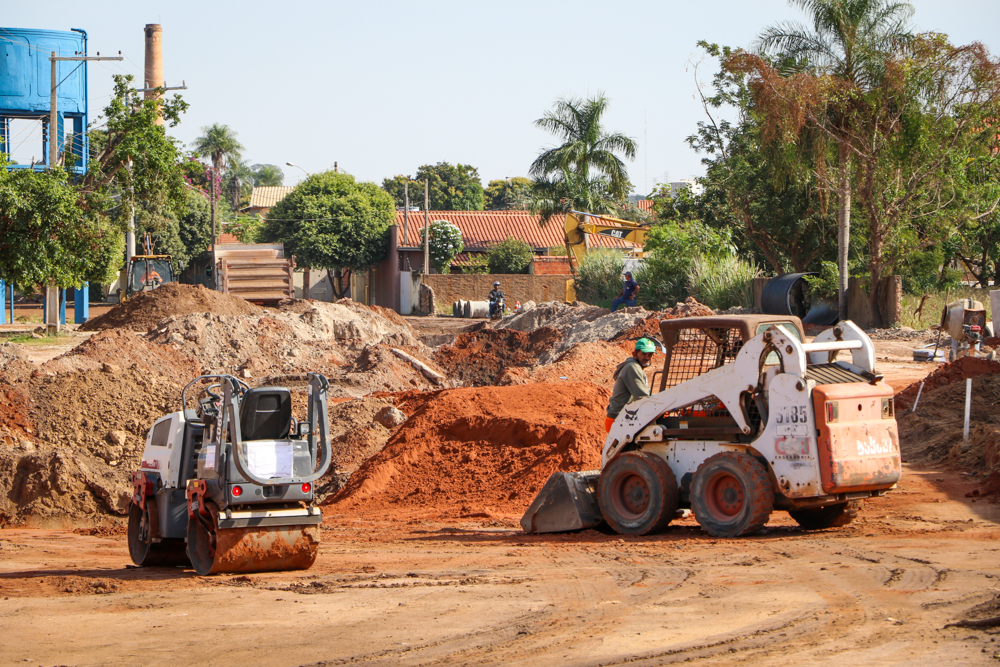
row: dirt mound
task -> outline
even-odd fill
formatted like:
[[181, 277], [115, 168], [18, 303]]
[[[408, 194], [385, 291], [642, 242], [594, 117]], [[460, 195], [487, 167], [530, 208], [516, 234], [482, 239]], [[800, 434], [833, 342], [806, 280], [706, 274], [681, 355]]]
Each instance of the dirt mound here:
[[18, 379], [29, 375], [35, 370], [35, 366], [24, 356], [22, 347], [13, 343], [4, 343], [0, 345], [0, 380], [9, 383], [13, 383]]
[[98, 369], [104, 364], [129, 367], [136, 366], [149, 373], [151, 377], [163, 376], [185, 382], [201, 374], [201, 369], [197, 362], [169, 346], [157, 345], [151, 342], [147, 338], [128, 329], [109, 329], [95, 334], [75, 348], [57, 358], [43, 364], [42, 371], [54, 374], [62, 371]]
[[972, 381], [969, 444], [963, 445], [965, 382], [953, 382], [928, 389], [926, 384], [915, 414], [897, 410], [901, 450], [906, 461], [920, 463], [949, 463], [975, 473], [992, 474], [1000, 473], [1000, 413], [996, 409], [1000, 399], [1000, 374], [976, 375]]
[[260, 313], [262, 309], [242, 299], [197, 285], [187, 285], [176, 283], [169, 283], [152, 291], [139, 293], [100, 316], [90, 320], [79, 328], [84, 331], [96, 331], [113, 328], [124, 328], [136, 331], [146, 332], [166, 317], [188, 315], [194, 313], [212, 313], [218, 315], [236, 316]]
[[498, 328], [529, 332], [533, 331], [543, 326], [547, 326], [562, 330], [582, 322], [591, 322], [610, 313], [609, 309], [576, 302], [572, 305], [557, 301], [541, 303], [523, 312], [503, 321]]
[[364, 463], [341, 492], [329, 501], [340, 511], [384, 511], [399, 508], [429, 508], [446, 516], [485, 511], [522, 512], [551, 473], [557, 470], [584, 470], [598, 467], [604, 438], [603, 421], [608, 391], [586, 383], [568, 383], [559, 385], [535, 384], [512, 387], [461, 388], [428, 393], [421, 396], [401, 397], [398, 406], [410, 416], [379, 453]]
[[[551, 364], [529, 368], [513, 367], [505, 369], [497, 381], [497, 385], [511, 385], [531, 383], [560, 383], [587, 382], [611, 390], [614, 384], [613, 373], [617, 366], [627, 355], [618, 344], [601, 341], [578, 344], [565, 353], [557, 360]], [[662, 368], [662, 354], [659, 359]]]
[[369, 307], [345, 299], [335, 304], [309, 301], [291, 301], [278, 310], [239, 317], [203, 313], [167, 318], [146, 336], [150, 342], [170, 349], [192, 360], [206, 372], [236, 374], [248, 379], [313, 371], [322, 372], [341, 392], [332, 391], [331, 396], [358, 396], [377, 391], [396, 391], [414, 388], [430, 388], [435, 385], [409, 364], [388, 353], [394, 346], [432, 366], [426, 355], [427, 351], [404, 321], [398, 323]]
[[545, 354], [561, 340], [562, 336], [555, 328], [542, 327], [529, 333], [508, 329], [483, 329], [474, 332], [460, 334], [451, 346], [444, 346], [434, 353], [434, 360], [445, 369], [453, 380], [472, 386], [496, 384], [502, 372], [509, 367], [527, 367], [536, 365], [541, 355]]
[[[5, 392], [6, 400], [0, 401], [0, 430], [20, 436], [15, 443], [0, 448], [0, 488], [10, 490], [0, 498], [0, 510], [13, 517], [62, 517], [68, 520], [85, 519], [88, 515], [125, 514], [130, 493], [128, 474], [138, 467], [147, 429], [157, 417], [175, 409], [180, 387], [135, 365], [125, 369], [105, 363], [100, 370], [80, 370], [50, 375], [42, 371]], [[12, 391], [20, 395], [12, 400]]]
[[954, 361], [940, 366], [921, 381], [915, 382], [897, 393], [895, 400], [897, 413], [901, 413], [911, 407], [923, 382], [923, 390], [919, 406], [922, 407], [926, 396], [930, 390], [982, 375], [990, 375], [1000, 373], [1000, 362], [977, 357], [962, 357]]

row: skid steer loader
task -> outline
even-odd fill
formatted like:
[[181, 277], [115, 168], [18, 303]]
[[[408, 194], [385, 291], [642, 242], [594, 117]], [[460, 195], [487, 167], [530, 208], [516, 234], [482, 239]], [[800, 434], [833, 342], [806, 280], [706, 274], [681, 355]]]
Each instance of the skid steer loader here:
[[701, 317], [661, 321], [666, 357], [657, 393], [627, 405], [614, 422], [603, 445], [602, 470], [578, 473], [556, 472], [547, 481], [520, 522], [528, 533], [557, 532], [595, 527], [605, 521], [618, 533], [640, 535], [664, 530], [680, 508], [690, 508], [701, 527], [715, 537], [732, 537], [759, 531], [775, 509], [786, 510], [806, 530], [849, 524], [868, 497], [884, 495], [900, 479], [901, 463], [892, 389], [876, 374], [874, 348], [868, 336], [850, 321], [843, 321], [806, 344], [800, 319], [758, 315]]
[[[128, 541], [131, 560], [139, 565], [190, 564], [198, 574], [306, 569], [314, 563], [318, 549], [322, 513], [314, 504], [313, 483], [326, 472], [332, 459], [328, 434], [327, 379], [320, 374], [308, 373], [308, 420], [297, 423], [292, 414], [290, 389], [282, 387], [250, 387], [231, 375], [205, 375], [192, 380], [181, 393], [181, 410], [158, 419], [148, 433], [140, 469], [131, 475], [134, 491], [129, 514]], [[211, 381], [196, 409], [188, 409], [188, 393], [195, 385]]]

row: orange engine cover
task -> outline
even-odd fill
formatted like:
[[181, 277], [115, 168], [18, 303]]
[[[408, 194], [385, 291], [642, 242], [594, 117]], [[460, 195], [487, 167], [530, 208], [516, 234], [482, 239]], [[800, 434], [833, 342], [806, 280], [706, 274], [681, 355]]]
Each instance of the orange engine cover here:
[[893, 388], [880, 382], [874, 385], [863, 383], [850, 383], [821, 385], [814, 387], [813, 396], [818, 434], [818, 450], [823, 489], [828, 494], [885, 489], [895, 484], [901, 476], [901, 462], [897, 424], [894, 417]]

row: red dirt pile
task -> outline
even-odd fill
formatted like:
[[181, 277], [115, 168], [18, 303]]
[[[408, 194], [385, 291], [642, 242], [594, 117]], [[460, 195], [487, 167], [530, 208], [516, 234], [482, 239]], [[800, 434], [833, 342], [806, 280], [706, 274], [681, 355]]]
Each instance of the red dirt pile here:
[[895, 400], [897, 414], [909, 409], [912, 405], [923, 381], [923, 391], [919, 405], [922, 406], [926, 396], [930, 390], [982, 375], [1000, 374], [1000, 362], [977, 357], [961, 357], [955, 361], [940, 366], [922, 381], [915, 382], [897, 393]]
[[329, 502], [335, 510], [350, 513], [424, 510], [444, 517], [523, 512], [550, 474], [557, 470], [584, 470], [598, 468], [604, 439], [603, 420], [609, 391], [586, 383], [567, 383], [559, 385], [535, 384], [512, 387], [461, 388], [421, 394], [413, 392], [397, 397], [397, 406], [410, 416], [398, 429], [382, 451], [364, 463], [351, 478], [346, 487]]
[[199, 285], [188, 285], [177, 283], [168, 283], [155, 290], [139, 293], [100, 316], [90, 320], [79, 328], [84, 331], [96, 331], [113, 328], [126, 328], [135, 331], [146, 332], [166, 317], [208, 312], [218, 315], [238, 316], [260, 313], [262, 309], [238, 297], [211, 290]]
[[[906, 461], [919, 463], [945, 463], [958, 466], [973, 473], [991, 476], [995, 480], [1000, 473], [1000, 412], [996, 409], [1000, 401], [1000, 374], [980, 374], [972, 377], [969, 445], [963, 445], [965, 382], [953, 382], [928, 389], [926, 384], [915, 414], [897, 410], [901, 450]], [[966, 360], [962, 358], [950, 366]]]
[[460, 334], [451, 345], [440, 348], [434, 355], [435, 361], [444, 368], [452, 379], [467, 385], [478, 386], [496, 384], [504, 370], [509, 367], [531, 367], [538, 363], [539, 356], [557, 344], [562, 337], [559, 331], [550, 327], [541, 327], [529, 333], [508, 329], [483, 329], [473, 332]]

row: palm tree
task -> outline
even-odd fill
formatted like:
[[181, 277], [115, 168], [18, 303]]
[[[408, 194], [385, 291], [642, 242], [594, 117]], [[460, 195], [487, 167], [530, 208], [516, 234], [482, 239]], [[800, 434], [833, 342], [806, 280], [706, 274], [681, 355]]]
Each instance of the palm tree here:
[[237, 139], [237, 133], [226, 125], [216, 124], [202, 128], [203, 134], [194, 141], [193, 151], [200, 156], [204, 157], [208, 156], [211, 160], [216, 173], [222, 173], [228, 165], [241, 158], [244, 147]]
[[283, 171], [278, 166], [270, 164], [256, 164], [251, 167], [253, 174], [253, 186], [282, 186], [284, 177]]
[[636, 144], [634, 140], [620, 133], [609, 134], [601, 127], [601, 118], [610, 101], [600, 92], [596, 97], [585, 100], [574, 98], [558, 100], [554, 109], [535, 121], [535, 125], [560, 138], [564, 142], [559, 146], [543, 151], [531, 165], [530, 173], [542, 191], [562, 190], [562, 195], [574, 198], [583, 196], [583, 201], [571, 205], [583, 207], [595, 200], [603, 202], [607, 200], [624, 201], [631, 188], [625, 163], [615, 154], [621, 152], [628, 160], [635, 160]]
[[[846, 83], [852, 93], [865, 93], [878, 85], [884, 75], [886, 59], [889, 53], [909, 36], [908, 23], [914, 9], [909, 3], [890, 0], [789, 0], [789, 5], [797, 7], [811, 16], [813, 30], [794, 22], [782, 22], [766, 29], [757, 37], [756, 48], [763, 54], [772, 54], [788, 65], [783, 69], [790, 73], [795, 71], [832, 76]], [[848, 261], [852, 188], [850, 178], [850, 162], [852, 146], [850, 115], [832, 106], [828, 111], [830, 126], [838, 146], [838, 262], [840, 275], [839, 308], [841, 319], [847, 318]]]

